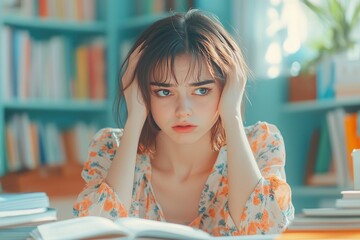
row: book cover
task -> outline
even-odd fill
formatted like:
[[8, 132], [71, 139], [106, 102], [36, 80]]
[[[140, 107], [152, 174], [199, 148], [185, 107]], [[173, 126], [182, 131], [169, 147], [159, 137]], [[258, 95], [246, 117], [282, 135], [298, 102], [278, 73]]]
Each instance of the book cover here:
[[309, 147], [307, 163], [306, 167], [305, 182], [306, 185], [311, 185], [310, 180], [311, 178], [314, 174], [314, 170], [316, 162], [316, 155], [318, 148], [320, 133], [318, 129], [315, 129], [312, 134], [310, 143]]

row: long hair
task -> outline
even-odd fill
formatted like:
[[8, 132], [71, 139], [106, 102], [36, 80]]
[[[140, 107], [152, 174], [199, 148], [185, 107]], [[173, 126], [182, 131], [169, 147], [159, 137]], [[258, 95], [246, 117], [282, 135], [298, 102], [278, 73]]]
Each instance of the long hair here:
[[[155, 152], [155, 139], [157, 134], [160, 130], [154, 120], [150, 111], [150, 82], [165, 82], [170, 75], [177, 81], [174, 72], [174, 62], [177, 55], [188, 54], [194, 63], [189, 66], [198, 66], [201, 68], [203, 61], [214, 79], [224, 84], [232, 63], [237, 62], [240, 64], [241, 73], [243, 78], [247, 77], [248, 69], [241, 52], [235, 41], [214, 16], [198, 10], [193, 9], [183, 13], [175, 13], [154, 23], [141, 34], [129, 52], [125, 60], [120, 69], [120, 75], [118, 79], [118, 84], [119, 88], [114, 107], [117, 124], [121, 123], [120, 114], [120, 108], [122, 103], [124, 103], [124, 90], [129, 86], [122, 86], [122, 76], [123, 70], [127, 67], [130, 55], [141, 45], [141, 49], [142, 53], [135, 70], [133, 78], [131, 82], [135, 80], [135, 73], [138, 80], [138, 85], [147, 109], [149, 113], [143, 127], [140, 137], [138, 149], [138, 154], [151, 154]], [[217, 121], [211, 129], [211, 145], [213, 150], [218, 151], [226, 142], [225, 133], [220, 116]], [[193, 73], [195, 67], [190, 67], [189, 72]], [[202, 70], [198, 70], [198, 75]]]

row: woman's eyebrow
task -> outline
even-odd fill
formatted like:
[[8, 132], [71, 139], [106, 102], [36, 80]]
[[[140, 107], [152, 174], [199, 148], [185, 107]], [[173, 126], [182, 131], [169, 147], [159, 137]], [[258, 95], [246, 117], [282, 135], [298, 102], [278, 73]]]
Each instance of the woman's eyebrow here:
[[159, 82], [150, 82], [150, 85], [154, 86], [165, 87], [173, 87], [176, 85], [172, 84], [165, 83]]
[[[215, 80], [205, 80], [203, 81], [195, 82], [188, 85], [191, 86], [195, 87], [204, 85], [209, 84], [215, 83]], [[154, 86], [165, 87], [175, 87], [175, 85], [173, 84], [157, 82], [150, 82], [150, 85]]]
[[201, 86], [203, 85], [215, 83], [215, 80], [205, 80], [203, 81], [195, 82], [188, 85], [193, 86], [197, 87], [195, 86]]

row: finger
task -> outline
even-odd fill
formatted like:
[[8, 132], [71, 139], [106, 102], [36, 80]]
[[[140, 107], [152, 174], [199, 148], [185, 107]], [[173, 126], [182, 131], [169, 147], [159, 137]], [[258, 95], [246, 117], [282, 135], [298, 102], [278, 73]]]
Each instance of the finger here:
[[141, 43], [132, 53], [129, 58], [130, 61], [130, 59], [133, 60], [138, 60], [140, 58], [142, 51], [143, 50], [141, 50], [144, 43]]
[[143, 43], [142, 43], [133, 51], [129, 57], [128, 64], [128, 66], [127, 66], [122, 80], [125, 86], [129, 86], [135, 76], [134, 77], [134, 72], [140, 58], [142, 53], [142, 51], [141, 49], [143, 45]]

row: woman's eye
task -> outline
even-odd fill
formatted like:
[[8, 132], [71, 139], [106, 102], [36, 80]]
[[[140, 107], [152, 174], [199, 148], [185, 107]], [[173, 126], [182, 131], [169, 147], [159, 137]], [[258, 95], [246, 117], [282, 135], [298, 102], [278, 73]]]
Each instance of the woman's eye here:
[[200, 88], [195, 90], [195, 94], [200, 95], [205, 95], [209, 93], [210, 89], [206, 88]]
[[156, 94], [161, 97], [165, 97], [170, 95], [170, 91], [169, 90], [161, 89], [163, 90], [158, 90], [157, 89]]

